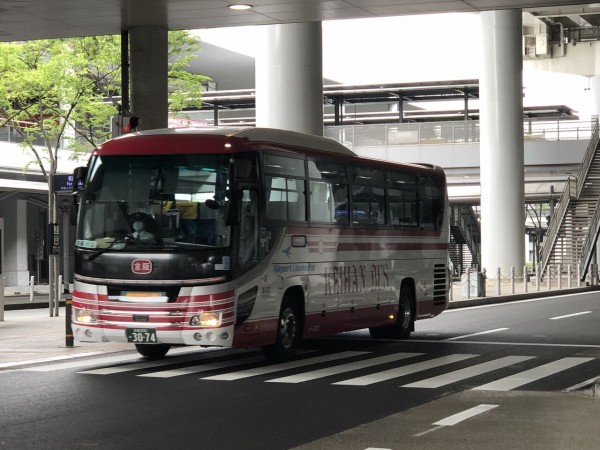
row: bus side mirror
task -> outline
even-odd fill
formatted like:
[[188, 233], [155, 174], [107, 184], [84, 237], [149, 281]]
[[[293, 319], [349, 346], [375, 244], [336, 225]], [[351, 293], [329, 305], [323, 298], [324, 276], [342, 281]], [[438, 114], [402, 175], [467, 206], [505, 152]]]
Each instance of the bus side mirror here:
[[74, 169], [73, 176], [73, 191], [76, 192], [83, 190], [88, 171], [88, 167], [78, 167]]

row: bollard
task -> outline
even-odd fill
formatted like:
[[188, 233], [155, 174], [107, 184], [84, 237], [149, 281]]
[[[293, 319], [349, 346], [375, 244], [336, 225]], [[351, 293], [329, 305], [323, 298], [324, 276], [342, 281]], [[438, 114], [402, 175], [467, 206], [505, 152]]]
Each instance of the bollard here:
[[581, 287], [581, 276], [580, 278], [581, 272], [581, 266], [579, 263], [577, 266], [577, 287]]
[[470, 280], [471, 268], [469, 267], [466, 272], [467, 291], [467, 299], [470, 299], [471, 281]]
[[58, 277], [58, 281], [55, 288], [55, 311], [55, 316], [58, 317], [59, 315], [60, 302], [64, 288], [63, 290], [63, 277], [64, 276], [60, 275]]
[[547, 288], [549, 292], [551, 289], [551, 283], [552, 271], [552, 267], [550, 266], [548, 266], [547, 281]]
[[540, 271], [539, 266], [540, 265], [536, 266], [536, 290], [539, 291], [540, 291]]
[[500, 296], [501, 294], [501, 270], [502, 269], [498, 268], [497, 273], [497, 295]]
[[568, 278], [567, 282], [567, 286], [570, 290], [571, 286], [571, 276], [572, 278], [571, 269], [571, 265], [570, 263], [567, 267], [567, 278]]
[[482, 291], [481, 295], [482, 297], [486, 297], [486, 285], [487, 275], [485, 267], [482, 271]]
[[559, 290], [561, 289], [562, 285], [562, 268], [560, 264], [556, 267], [558, 267], [557, 280], [557, 286]]
[[34, 300], [34, 276], [31, 276], [30, 279], [30, 302], [33, 302]]
[[511, 280], [511, 294], [515, 294], [515, 270], [514, 266], [511, 266], [510, 272]]
[[528, 287], [527, 270], [527, 266], [523, 266], [523, 278], [524, 292], [527, 293], [528, 291]]
[[0, 322], [4, 321], [4, 309], [5, 305], [4, 296], [4, 278], [0, 273]]
[[71, 319], [72, 303], [72, 299], [65, 299], [65, 343], [66, 347], [74, 347], [74, 339], [73, 335]]

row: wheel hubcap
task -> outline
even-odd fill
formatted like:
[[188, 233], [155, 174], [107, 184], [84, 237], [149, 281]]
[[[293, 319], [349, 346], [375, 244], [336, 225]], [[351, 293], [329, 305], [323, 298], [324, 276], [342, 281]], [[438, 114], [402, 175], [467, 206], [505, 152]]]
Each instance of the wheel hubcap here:
[[280, 324], [280, 336], [282, 345], [284, 348], [288, 348], [292, 346], [296, 335], [296, 324], [295, 317], [291, 309], [287, 309], [282, 313], [282, 318]]

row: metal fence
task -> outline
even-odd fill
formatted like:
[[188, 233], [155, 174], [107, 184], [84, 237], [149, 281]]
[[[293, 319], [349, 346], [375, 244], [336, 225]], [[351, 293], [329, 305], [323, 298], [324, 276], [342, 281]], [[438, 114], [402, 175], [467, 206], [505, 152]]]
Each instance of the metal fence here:
[[[370, 146], [455, 144], [474, 143], [480, 142], [480, 121], [456, 121], [450, 122], [399, 123], [395, 124], [331, 126], [325, 127], [325, 136], [338, 141], [350, 148]], [[591, 136], [595, 120], [589, 120], [578, 121], [572, 120], [562, 120], [540, 121], [526, 120], [523, 124], [523, 132], [524, 140], [533, 141], [582, 140], [588, 140]]]

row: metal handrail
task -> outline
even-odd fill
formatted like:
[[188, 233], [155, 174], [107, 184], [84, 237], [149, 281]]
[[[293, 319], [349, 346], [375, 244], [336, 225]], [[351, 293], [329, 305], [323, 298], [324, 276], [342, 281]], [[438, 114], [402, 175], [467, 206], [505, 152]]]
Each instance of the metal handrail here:
[[600, 232], [600, 196], [595, 206], [595, 210], [584, 243], [581, 255], [580, 266], [580, 279], [584, 281], [593, 255], [593, 250], [599, 234]]
[[565, 186], [558, 205], [553, 214], [549, 223], [540, 256], [541, 273], [544, 273], [552, 252], [555, 243], [558, 236], [558, 232], [562, 223], [570, 202], [570, 200], [576, 192], [576, 179], [570, 175], [565, 182]]
[[577, 187], [576, 198], [578, 198], [585, 184], [585, 181], [588, 173], [598, 145], [599, 139], [599, 125], [597, 120], [592, 131], [592, 134], [588, 143], [585, 154], [577, 174]]

